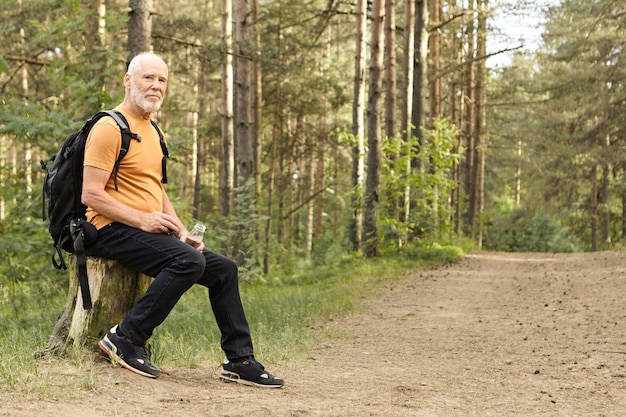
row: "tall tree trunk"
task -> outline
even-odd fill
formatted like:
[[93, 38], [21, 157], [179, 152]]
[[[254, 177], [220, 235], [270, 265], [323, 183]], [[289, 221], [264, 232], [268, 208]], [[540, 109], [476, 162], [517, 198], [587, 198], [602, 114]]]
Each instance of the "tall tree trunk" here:
[[[254, 161], [255, 207], [258, 219], [261, 217], [262, 206], [261, 202], [262, 184], [261, 167], [262, 162], [261, 158], [263, 141], [262, 110], [262, 94], [261, 39], [261, 30], [259, 22], [260, 14], [260, 9], [259, 0], [252, 0], [251, 23], [254, 40], [255, 48], [252, 61], [252, 82], [253, 86], [252, 91], [252, 134]], [[262, 241], [260, 227], [255, 229], [256, 236], [255, 240], [260, 248], [261, 242]]]
[[151, 31], [152, 27], [151, 22], [152, 0], [130, 0], [129, 5], [131, 10], [128, 25], [128, 45], [129, 55], [128, 63], [135, 56], [142, 52], [152, 51], [151, 38]]
[[[411, 165], [412, 137], [412, 130], [409, 123], [412, 119], [412, 104], [413, 96], [415, 40], [415, 0], [405, 0], [404, 29], [403, 85], [402, 92], [401, 127], [404, 143], [403, 151], [401, 157], [406, 159], [405, 168], [405, 182], [404, 193], [399, 205], [401, 209], [399, 220], [407, 225], [410, 219], [410, 200], [411, 184], [410, 180], [412, 169]], [[405, 228], [403, 239], [405, 244], [408, 240], [408, 228]]]
[[[206, 163], [206, 148], [204, 142], [205, 135], [199, 131], [196, 136], [195, 146], [196, 158], [195, 177], [193, 181], [192, 214], [195, 219], [199, 219], [202, 214], [201, 207], [201, 199], [202, 179]], [[198, 68], [198, 107], [197, 120], [204, 120], [207, 112], [207, 102], [206, 98], [207, 94], [205, 61], [201, 59], [197, 62]]]
[[[304, 164], [305, 176], [307, 177], [305, 195], [306, 200], [305, 239], [305, 249], [308, 257], [311, 255], [313, 243], [314, 213], [315, 187], [316, 171], [315, 154], [312, 134], [309, 132], [304, 132], [305, 138], [305, 166]], [[303, 120], [304, 125], [308, 124], [305, 116]]]
[[[254, 181], [256, 168], [254, 164], [255, 158], [254, 143], [252, 135], [252, 112], [253, 70], [251, 58], [251, 46], [254, 41], [250, 24], [251, 9], [246, 0], [235, 0], [235, 44], [236, 48], [235, 61], [235, 93], [234, 97], [235, 109], [234, 115], [235, 137], [235, 190], [238, 214], [244, 211], [249, 215], [257, 211], [255, 205], [256, 201]], [[250, 236], [256, 236], [256, 230], [254, 222], [241, 222], [238, 228], [238, 238], [234, 243], [234, 256], [239, 265], [243, 267], [252, 254], [253, 245]]]
[[[32, 165], [31, 161], [32, 157], [32, 151], [30, 142], [26, 142], [23, 147], [24, 149], [24, 163], [25, 167], [24, 172], [25, 193], [30, 197], [26, 201], [32, 201]], [[30, 94], [29, 87], [29, 79], [26, 65], [22, 65], [19, 70], [19, 74], [21, 81], [21, 92], [25, 102], [25, 104], [28, 104], [28, 99]], [[20, 47], [22, 55], [26, 55], [24, 54], [26, 44], [25, 37], [25, 31], [23, 27], [20, 27]], [[22, 1], [18, 0], [18, 6], [21, 10], [22, 5]]]
[[356, 142], [352, 149], [352, 192], [351, 196], [352, 214], [349, 230], [349, 236], [352, 248], [356, 251], [361, 250], [363, 219], [363, 190], [365, 143], [364, 115], [365, 111], [365, 102], [366, 40], [365, 35], [367, 20], [367, 0], [357, 0], [356, 19], [356, 40], [354, 86], [352, 114], [352, 132]]
[[267, 275], [270, 271], [270, 252], [271, 234], [273, 215], [273, 202], [276, 177], [275, 172], [276, 167], [277, 143], [282, 135], [282, 123], [280, 120], [280, 110], [281, 90], [280, 83], [277, 84], [277, 100], [280, 102], [276, 104], [274, 119], [271, 146], [267, 187], [267, 216], [265, 222], [264, 244], [263, 257], [263, 273]]
[[[433, 120], [441, 116], [442, 110], [442, 77], [438, 76], [441, 69], [441, 27], [429, 34], [429, 47], [428, 52], [430, 80], [429, 84], [430, 88], [430, 121], [429, 125], [432, 125]], [[436, 25], [441, 24], [441, 0], [429, 0], [429, 21]]]
[[[427, 0], [416, 0], [415, 21], [415, 56], [414, 63], [413, 98], [412, 106], [413, 106], [411, 123], [412, 125], [412, 135], [418, 138], [420, 150], [423, 149], [424, 141], [424, 136], [421, 129], [426, 126], [427, 109], [428, 75], [428, 27], [429, 17]], [[413, 164], [420, 169], [423, 168], [417, 157]]]
[[[452, 175], [452, 181], [454, 185], [451, 195], [451, 199], [450, 203], [452, 210], [454, 229], [455, 234], [459, 234], [461, 230], [461, 211], [462, 213], [461, 200], [462, 181], [461, 168], [462, 164], [455, 160], [451, 169]], [[453, 123], [460, 128], [463, 120], [463, 98], [462, 94], [463, 78], [464, 71], [456, 71], [450, 86], [450, 116]], [[463, 62], [464, 54], [463, 50], [464, 46], [463, 37], [453, 36], [451, 40], [451, 48], [453, 52], [453, 59], [459, 62]], [[453, 153], [457, 154], [461, 154], [462, 136], [460, 132], [455, 139]], [[452, 33], [463, 33], [462, 23], [462, 19], [456, 19], [451, 30]], [[454, 2], [451, 6], [451, 14], [456, 14], [461, 6], [458, 5], [458, 0], [454, 0]]]
[[486, 67], [487, 41], [487, 30], [488, 0], [479, 0], [478, 19], [477, 50], [477, 55], [480, 59], [476, 63], [477, 82], [476, 83], [476, 127], [477, 147], [476, 154], [477, 158], [476, 163], [476, 213], [477, 231], [476, 235], [478, 247], [482, 247], [483, 231], [483, 216], [484, 208], [485, 158], [487, 145], [486, 136], [486, 96], [487, 74]]
[[[263, 257], [263, 272], [267, 275], [270, 271], [270, 250], [273, 215], [274, 194], [276, 178], [277, 152], [279, 143], [283, 135], [282, 100], [282, 80], [280, 71], [276, 69], [276, 85], [274, 115], [271, 143], [271, 147], [267, 185], [267, 214], [265, 222], [265, 227]], [[278, 63], [282, 62], [281, 46], [282, 38], [282, 6], [280, 10], [278, 29], [276, 34], [276, 38], [278, 46]], [[278, 217], [279, 215], [278, 229], [276, 234], [278, 242], [281, 242], [282, 234], [282, 223], [283, 207], [283, 201], [282, 196], [279, 196], [279, 204]]]
[[369, 75], [368, 118], [368, 163], [365, 196], [364, 229], [363, 227], [364, 241], [363, 250], [366, 257], [379, 256], [381, 248], [379, 224], [380, 200], [380, 173], [382, 157], [382, 146], [380, 121], [381, 117], [382, 91], [382, 77], [384, 53], [384, 34], [383, 27], [385, 0], [373, 0], [372, 11], [371, 56]]
[[222, 156], [220, 170], [220, 180], [221, 216], [224, 220], [233, 213], [233, 198], [235, 179], [234, 156], [234, 140], [233, 93], [234, 84], [233, 71], [233, 32], [232, 21], [233, 17], [232, 8], [232, 0], [222, 0], [221, 6], [222, 10], [222, 36], [224, 47], [222, 66]]
[[[314, 222], [314, 244], [322, 240], [324, 207], [325, 200], [324, 191], [326, 187], [325, 175], [326, 149], [326, 140], [322, 139], [317, 141], [315, 148], [312, 152], [314, 152], [316, 164], [315, 171], [315, 175]], [[320, 75], [325, 80], [328, 76], [328, 63], [331, 59], [331, 48], [332, 34], [330, 24], [324, 28], [324, 47], [324, 59], [320, 67], [321, 72]], [[324, 110], [321, 116], [321, 130], [324, 138], [328, 138], [328, 121], [327, 117], [331, 114], [329, 96], [323, 92], [322, 102], [322, 106], [324, 106]]]
[[386, 0], [385, 7], [384, 36], [385, 36], [384, 59], [384, 89], [385, 111], [385, 136], [390, 138], [396, 136], [396, 47], [396, 27], [395, 0]]
[[[86, 39], [87, 41], [86, 48], [90, 63], [95, 68], [99, 68], [103, 69], [107, 67], [107, 54], [102, 52], [105, 48], [106, 8], [105, 0], [93, 0], [85, 12], [86, 20]], [[106, 85], [105, 71], [101, 71], [92, 75], [97, 78], [100, 89], [97, 106], [98, 109], [103, 109], [105, 105]], [[86, 109], [87, 114], [94, 113], [94, 108]], [[93, 102], [89, 101], [85, 105], [91, 106]]]
[[[465, 211], [465, 231], [466, 235], [475, 237], [476, 197], [475, 171], [476, 167], [475, 162], [476, 143], [475, 136], [475, 59], [475, 45], [474, 18], [472, 13], [469, 18], [466, 24], [466, 31], [465, 35], [466, 45], [464, 84], [463, 88], [464, 94], [463, 110], [464, 122], [463, 130], [465, 134], [465, 147], [466, 151], [464, 161], [463, 179], [465, 194], [468, 202], [468, 206]], [[475, 10], [475, 0], [469, 0], [469, 9], [473, 14]]]
[[236, 160], [235, 181], [238, 187], [245, 185], [255, 172], [252, 133], [252, 69], [250, 57], [250, 46], [251, 31], [249, 18], [251, 11], [246, 0], [235, 0], [235, 44], [236, 48], [235, 61], [235, 110], [234, 114], [235, 122], [235, 156]]

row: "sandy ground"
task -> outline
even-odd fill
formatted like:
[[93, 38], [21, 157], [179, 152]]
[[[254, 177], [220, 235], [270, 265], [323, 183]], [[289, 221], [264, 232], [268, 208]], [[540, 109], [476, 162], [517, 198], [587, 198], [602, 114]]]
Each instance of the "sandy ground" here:
[[443, 268], [409, 274], [405, 280], [382, 287], [375, 298], [364, 300], [365, 313], [327, 323], [345, 336], [312, 349], [312, 359], [306, 363], [266, 364], [270, 370], [288, 380], [284, 388], [269, 390], [224, 383], [215, 378], [214, 367], [194, 369], [165, 368], [163, 376], [154, 381], [104, 363], [97, 363], [98, 383], [75, 399], [35, 401], [8, 395], [0, 399], [0, 416], [135, 416], [359, 416], [626, 416], [626, 315], [624, 299], [626, 292], [626, 252], [606, 252], [566, 255], [485, 253], [467, 255], [464, 259]]

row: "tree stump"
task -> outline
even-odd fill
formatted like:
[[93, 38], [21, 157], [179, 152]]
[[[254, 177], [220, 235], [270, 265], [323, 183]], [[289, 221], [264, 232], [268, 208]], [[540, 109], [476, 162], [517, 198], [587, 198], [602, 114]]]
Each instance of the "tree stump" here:
[[93, 307], [90, 311], [83, 308], [76, 270], [76, 260], [74, 256], [70, 256], [70, 273], [69, 288], [65, 306], [58, 318], [44, 353], [64, 354], [69, 347], [92, 346], [96, 348], [97, 343], [108, 331], [115, 324], [119, 324], [130, 309], [145, 292], [153, 278], [139, 273], [121, 262], [97, 258], [87, 258], [87, 270]]

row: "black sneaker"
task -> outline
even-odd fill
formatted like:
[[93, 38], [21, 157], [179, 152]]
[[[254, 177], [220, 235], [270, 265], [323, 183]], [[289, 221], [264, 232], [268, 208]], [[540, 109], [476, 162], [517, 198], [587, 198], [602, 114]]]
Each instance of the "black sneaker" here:
[[226, 359], [222, 366], [222, 370], [220, 374], [220, 380], [227, 382], [234, 382], [250, 386], [255, 386], [267, 388], [281, 388], [284, 384], [284, 380], [273, 375], [266, 371], [263, 365], [262, 365], [251, 356], [239, 362], [232, 362]]
[[121, 366], [140, 375], [151, 378], [155, 378], [160, 374], [160, 370], [151, 364], [146, 351], [145, 347], [134, 344], [116, 334], [117, 326], [116, 324], [99, 343], [100, 349], [107, 354], [112, 362]]

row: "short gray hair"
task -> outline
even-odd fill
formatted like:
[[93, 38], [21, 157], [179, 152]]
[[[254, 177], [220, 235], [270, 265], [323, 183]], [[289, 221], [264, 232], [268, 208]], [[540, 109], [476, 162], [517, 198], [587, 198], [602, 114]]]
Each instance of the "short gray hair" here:
[[127, 72], [129, 75], [133, 75], [137, 73], [142, 67], [141, 63], [143, 59], [148, 56], [154, 57], [159, 59], [165, 64], [164, 59], [159, 55], [152, 52], [142, 52], [133, 57], [130, 62], [128, 66]]

